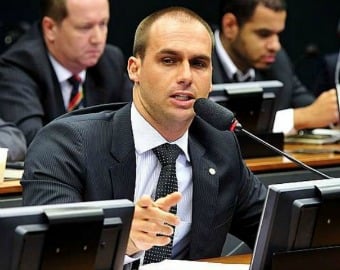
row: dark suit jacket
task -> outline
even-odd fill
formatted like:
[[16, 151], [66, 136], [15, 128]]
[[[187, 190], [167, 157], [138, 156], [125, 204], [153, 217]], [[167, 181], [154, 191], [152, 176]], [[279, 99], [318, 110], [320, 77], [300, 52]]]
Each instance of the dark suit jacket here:
[[[36, 24], [19, 40], [7, 51], [3, 54], [0, 60], [0, 115], [6, 121], [15, 123], [24, 133], [28, 144], [30, 143], [37, 132], [40, 128], [52, 120], [66, 112], [64, 105], [60, 86], [53, 68], [48, 57], [47, 50], [43, 40], [39, 25]], [[126, 73], [126, 62], [121, 51], [116, 47], [111, 45], [107, 45], [103, 54], [96, 65], [88, 69], [84, 85], [85, 97], [85, 106], [107, 103], [125, 101], [130, 101], [132, 92], [132, 84]]]
[[[289, 59], [287, 55], [283, 49], [277, 55], [276, 60], [270, 68], [266, 70], [255, 70], [255, 77], [256, 81], [267, 80], [277, 80], [281, 81], [284, 85], [280, 95], [278, 98], [279, 99], [278, 110], [293, 108], [303, 107], [308, 105], [314, 102], [315, 98], [313, 94], [303, 85], [294, 73]], [[226, 83], [233, 82], [228, 79], [222, 65], [221, 66], [221, 61], [218, 57], [215, 49], [213, 56], [213, 83]]]
[[[338, 53], [334, 53], [332, 54], [328, 54], [323, 57], [321, 61], [317, 77], [313, 88], [316, 96], [320, 95], [323, 92], [335, 87], [335, 77], [336, 67], [338, 59]], [[340, 83], [340, 72], [338, 75], [338, 80]]]
[[[21, 182], [23, 187], [23, 200], [25, 205], [60, 203], [99, 200], [127, 198], [133, 201], [136, 175], [136, 163], [135, 150], [130, 119], [130, 104], [115, 112], [109, 111], [90, 114], [59, 118], [42, 129], [37, 135], [30, 147], [25, 162], [25, 172]], [[216, 129], [197, 117], [189, 130], [189, 151], [191, 158], [193, 174], [193, 198], [192, 221], [190, 249], [187, 259], [193, 259], [220, 256], [227, 232], [233, 233], [253, 247], [266, 193], [265, 187], [244, 165], [235, 135], [229, 131], [223, 132]], [[215, 168], [216, 175], [209, 174], [209, 168]]]
[[26, 153], [26, 143], [24, 135], [22, 133], [14, 124], [5, 122], [1, 119], [0, 120], [0, 147], [7, 148], [8, 148], [8, 152], [7, 161], [23, 161]]

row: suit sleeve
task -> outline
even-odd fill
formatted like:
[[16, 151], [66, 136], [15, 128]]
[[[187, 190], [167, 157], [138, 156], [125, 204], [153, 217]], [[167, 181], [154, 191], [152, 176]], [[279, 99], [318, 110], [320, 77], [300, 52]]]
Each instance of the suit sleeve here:
[[251, 171], [246, 167], [244, 169], [244, 174], [242, 178], [242, 185], [241, 185], [238, 197], [236, 210], [231, 226], [230, 233], [243, 240], [249, 247], [253, 248], [255, 243], [257, 233], [267, 190], [265, 187]]
[[29, 144], [38, 131], [43, 125], [43, 109], [37, 91], [38, 87], [34, 81], [30, 78], [28, 74], [19, 68], [12, 65], [4, 61], [1, 61], [0, 66], [0, 114], [4, 120], [13, 123], [22, 131], [25, 136], [27, 144]]
[[246, 165], [242, 158], [240, 151], [238, 156], [241, 169], [241, 175], [240, 182], [236, 204], [235, 211], [230, 229], [230, 233], [234, 235], [246, 243], [250, 248], [254, 247], [258, 229], [266, 196], [267, 192], [267, 189], [264, 185], [250, 170]]
[[57, 121], [50, 124], [43, 128], [37, 135], [30, 147], [25, 160], [25, 165], [24, 174], [21, 182], [23, 189], [23, 205], [29, 205], [63, 203], [83, 201], [82, 195], [84, 191], [83, 181], [86, 168], [84, 161], [86, 158], [86, 153], [83, 149], [82, 136], [73, 128], [71, 124]]
[[21, 131], [14, 125], [9, 123], [5, 123], [1, 118], [0, 120], [0, 147], [8, 148], [8, 156], [7, 160], [10, 161], [23, 161], [25, 157], [26, 151], [26, 143], [25, 138]]

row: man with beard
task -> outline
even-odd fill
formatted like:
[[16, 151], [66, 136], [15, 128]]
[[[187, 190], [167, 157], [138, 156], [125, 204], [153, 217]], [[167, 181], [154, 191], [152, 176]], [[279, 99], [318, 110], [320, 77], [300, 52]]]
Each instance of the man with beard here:
[[300, 81], [294, 73], [291, 64], [287, 55], [281, 47], [279, 35], [284, 29], [287, 12], [284, 0], [226, 0], [221, 2], [220, 13], [220, 28], [215, 31], [215, 37], [216, 45], [213, 57], [213, 83], [223, 83], [268, 80], [279, 80], [284, 84], [279, 100], [278, 110], [276, 114], [273, 132], [293, 133], [299, 130], [322, 127], [338, 122], [339, 117], [338, 113], [336, 93], [335, 88], [325, 92], [316, 99], [313, 95]]

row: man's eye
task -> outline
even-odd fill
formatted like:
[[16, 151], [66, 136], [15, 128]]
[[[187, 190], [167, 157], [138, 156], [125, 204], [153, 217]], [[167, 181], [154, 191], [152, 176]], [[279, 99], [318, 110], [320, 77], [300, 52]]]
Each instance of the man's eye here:
[[256, 33], [258, 34], [258, 36], [262, 38], [266, 38], [271, 36], [273, 34], [271, 32], [267, 31], [260, 31]]
[[171, 58], [163, 58], [162, 62], [166, 64], [171, 64], [175, 63], [175, 60]]
[[86, 25], [78, 27], [79, 30], [84, 31], [90, 30], [92, 27], [91, 25]]
[[204, 61], [196, 60], [197, 61], [194, 61], [193, 60], [192, 65], [199, 68], [203, 68], [207, 66], [207, 65]]

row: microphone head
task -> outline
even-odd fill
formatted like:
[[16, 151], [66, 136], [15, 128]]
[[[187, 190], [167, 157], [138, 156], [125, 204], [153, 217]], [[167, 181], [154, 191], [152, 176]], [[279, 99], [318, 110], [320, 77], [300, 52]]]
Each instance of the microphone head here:
[[204, 98], [200, 98], [195, 101], [194, 106], [194, 110], [196, 114], [211, 125], [217, 129], [222, 131], [229, 130], [233, 131], [237, 122], [234, 116], [233, 112], [224, 107], [209, 99]]

